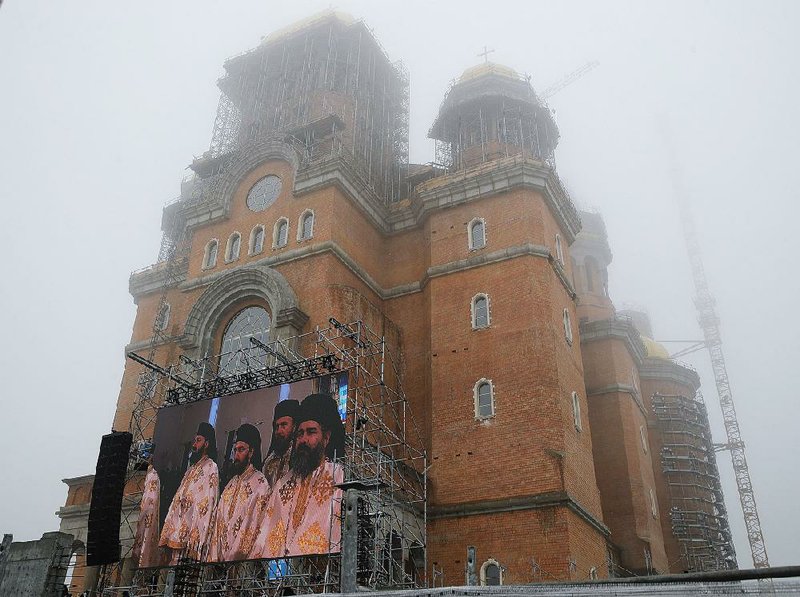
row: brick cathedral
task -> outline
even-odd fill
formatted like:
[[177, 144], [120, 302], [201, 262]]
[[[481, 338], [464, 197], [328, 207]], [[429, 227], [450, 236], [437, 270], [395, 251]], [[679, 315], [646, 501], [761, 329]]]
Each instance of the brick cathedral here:
[[[655, 343], [645, 314], [617, 312], [610, 299], [606, 271], [613, 258], [600, 214], [578, 212], [557, 175], [553, 156], [560, 136], [551, 114], [525, 76], [490, 61], [467, 70], [450, 85], [429, 134], [436, 142], [436, 161], [430, 164], [408, 163], [408, 77], [400, 64], [391, 62], [367, 26], [345, 14], [327, 12], [268, 36], [257, 48], [226, 61], [211, 149], [192, 163], [193, 176], [182, 184], [180, 199], [165, 206], [164, 221], [182, 221], [180, 233], [165, 228], [167, 248], [181, 236], [187, 248], [176, 275], [168, 276], [163, 262], [131, 274], [130, 291], [138, 308], [128, 352], [155, 346], [155, 361], [161, 365], [223, 353], [251, 335], [265, 341], [296, 336], [330, 321], [366, 321], [373, 329], [391, 330], [402, 358], [405, 395], [422, 432], [428, 459], [427, 576], [446, 585], [526, 583], [731, 568], [736, 565], [704, 404], [697, 398], [699, 376]], [[62, 529], [85, 541], [92, 475], [66, 480], [69, 497], [59, 512]], [[130, 428], [141, 365], [127, 362], [112, 428]], [[88, 588], [97, 575], [88, 569], [80, 582]]]

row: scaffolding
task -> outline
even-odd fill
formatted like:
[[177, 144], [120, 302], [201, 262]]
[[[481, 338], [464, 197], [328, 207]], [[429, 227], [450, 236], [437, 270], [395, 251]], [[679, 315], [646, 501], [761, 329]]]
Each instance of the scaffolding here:
[[651, 401], [662, 438], [661, 463], [669, 495], [670, 518], [673, 535], [677, 538], [686, 570], [692, 572], [732, 569], [736, 568], [736, 561], [705, 405], [701, 399], [655, 393]]
[[507, 68], [488, 63], [465, 73], [462, 77], [451, 82], [440, 107], [439, 114], [429, 133], [435, 141], [435, 162], [449, 170], [460, 170], [481, 163], [515, 155], [520, 155], [544, 162], [555, 169], [554, 151], [560, 135], [550, 111], [540, 100], [531, 86], [529, 77], [524, 77]]
[[213, 128], [210, 150], [203, 158], [210, 161], [246, 149], [248, 145], [271, 137], [295, 143], [305, 164], [334, 156], [348, 163], [382, 202], [391, 203], [408, 194], [405, 179], [408, 170], [409, 104], [409, 75], [402, 62], [392, 62], [366, 25], [331, 11], [327, 11], [297, 27], [270, 35], [255, 49], [229, 59], [224, 64], [225, 73], [218, 83], [222, 92]]
[[[345, 504], [335, 502], [333, 524], [343, 524], [342, 544], [331, 544], [329, 554], [243, 562], [205, 563], [182, 557], [173, 569], [137, 569], [130, 581], [123, 572], [132, 556], [132, 542], [123, 545], [123, 562], [104, 571], [99, 588], [107, 594], [126, 589], [132, 595], [190, 594], [195, 595], [229, 594], [244, 595], [276, 594], [290, 588], [295, 594], [338, 591], [343, 585], [370, 589], [427, 587], [426, 565], [427, 459], [422, 440], [404, 395], [399, 362], [386, 337], [373, 332], [362, 320], [343, 324], [331, 318], [330, 325], [292, 338], [265, 343], [251, 339], [252, 346], [195, 361], [183, 357], [167, 368], [132, 353], [128, 356], [146, 367], [146, 380], [155, 379], [146, 400], [140, 396], [135, 409], [137, 421], [150, 420], [153, 401], [169, 406], [307, 379], [319, 379], [320, 389], [338, 396], [345, 409], [345, 454], [336, 459], [344, 470], [343, 501], [354, 506], [348, 522]], [[132, 423], [134, 443], [151, 439], [143, 434], [148, 427]], [[134, 516], [124, 518], [129, 527], [126, 536], [135, 536]]]

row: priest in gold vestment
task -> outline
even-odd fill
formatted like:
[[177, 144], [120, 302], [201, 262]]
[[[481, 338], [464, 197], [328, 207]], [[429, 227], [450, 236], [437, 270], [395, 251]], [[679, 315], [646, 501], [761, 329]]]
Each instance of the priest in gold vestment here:
[[259, 545], [259, 556], [267, 558], [330, 553], [339, 551], [341, 539], [341, 506], [342, 492], [338, 485], [344, 481], [342, 467], [334, 463], [336, 456], [342, 456], [344, 432], [335, 402], [331, 396], [323, 394], [312, 394], [305, 398], [298, 414], [296, 436], [290, 471], [277, 482], [272, 493], [267, 511], [266, 532], [263, 543]]
[[217, 456], [215, 430], [209, 423], [201, 422], [192, 444], [191, 465], [185, 474], [169, 508], [160, 537], [159, 544], [166, 552], [165, 557], [168, 564], [175, 565], [181, 554], [194, 559], [200, 559], [207, 539], [207, 534], [213, 511], [219, 495], [219, 479], [218, 468], [215, 460]]
[[160, 562], [160, 556], [158, 548], [159, 536], [160, 479], [155, 469], [151, 463], [148, 467], [144, 482], [143, 491], [133, 550], [133, 556], [138, 567], [142, 568], [158, 566]]
[[277, 403], [274, 410], [272, 427], [273, 431], [270, 446], [263, 463], [263, 472], [271, 489], [275, 484], [289, 469], [296, 424], [300, 404], [297, 400], [287, 399]]
[[263, 524], [270, 491], [268, 482], [260, 470], [261, 466], [261, 440], [259, 431], [255, 426], [245, 423], [238, 428], [234, 445], [234, 457], [233, 466], [235, 474], [227, 484], [220, 497], [211, 527], [207, 561], [218, 562], [251, 559], [257, 557], [254, 550], [256, 543], [264, 532]]

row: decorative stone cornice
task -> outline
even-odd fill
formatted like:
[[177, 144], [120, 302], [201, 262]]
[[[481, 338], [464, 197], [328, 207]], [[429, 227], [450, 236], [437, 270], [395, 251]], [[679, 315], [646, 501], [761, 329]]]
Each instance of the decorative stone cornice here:
[[[388, 300], [422, 291], [431, 279], [524, 256], [529, 256], [547, 259], [558, 279], [570, 297], [574, 300], [576, 296], [575, 291], [562, 269], [547, 247], [528, 243], [492, 252], [476, 254], [468, 258], [430, 267], [421, 280], [386, 288], [382, 287], [371, 275], [334, 241], [327, 241], [308, 245], [266, 257], [242, 267], [222, 270], [183, 282], [180, 286], [181, 291], [186, 292], [200, 288], [225, 284], [233, 286], [240, 282], [253, 294], [260, 295], [257, 282], [246, 280], [256, 274], [230, 276], [236, 272], [259, 270], [263, 272], [274, 271], [275, 266], [330, 252], [382, 300]], [[164, 339], [162, 345], [177, 340], [182, 347], [189, 348], [196, 345], [195, 322], [187, 321], [186, 331], [181, 337]], [[128, 344], [124, 352], [137, 351], [150, 346], [153, 341], [149, 338]], [[276, 319], [276, 326], [285, 321], [293, 325], [300, 322], [299, 316], [292, 311], [287, 311], [287, 319]], [[202, 308], [197, 302], [192, 310], [198, 318]], [[297, 308], [297, 298], [291, 290], [293, 304], [288, 309]], [[277, 317], [282, 318], [280, 308]], [[298, 329], [305, 324], [304, 319]], [[246, 291], [240, 288], [239, 294]]]
[[486, 163], [474, 168], [429, 180], [417, 188], [421, 208], [415, 219], [417, 224], [435, 209], [453, 206], [520, 188], [529, 188], [541, 193], [551, 211], [563, 230], [568, 244], [573, 242], [581, 227], [581, 222], [577, 210], [569, 198], [554, 170], [542, 162], [522, 157], [516, 156]]
[[130, 275], [129, 282], [129, 291], [132, 296], [136, 297], [153, 292], [162, 291], [167, 283], [168, 278], [175, 274], [168, 271], [168, 268], [174, 268], [178, 270], [175, 276], [176, 281], [172, 285], [173, 287], [181, 283], [186, 279], [188, 270], [188, 259], [182, 263], [170, 264], [167, 262], [160, 262], [148, 267], [134, 272]]
[[506, 512], [562, 507], [568, 508], [605, 536], [611, 535], [609, 529], [599, 520], [584, 508], [566, 491], [557, 491], [533, 495], [493, 500], [485, 500], [463, 504], [428, 506], [428, 519], [434, 519], [459, 518], [468, 516], [494, 514]]
[[302, 329], [305, 324], [308, 320], [309, 316], [297, 307], [292, 306], [279, 311], [276, 318], [276, 326], [280, 327], [289, 326], [299, 330]]
[[90, 474], [82, 476], [62, 479], [62, 482], [71, 487], [80, 485], [93, 484], [95, 475], [93, 474]]
[[663, 381], [671, 381], [691, 388], [696, 392], [700, 385], [700, 379], [697, 372], [685, 365], [672, 360], [648, 357], [644, 359], [643, 363], [639, 366], [639, 374], [641, 379], [647, 379]]
[[646, 417], [647, 413], [638, 390], [634, 387], [630, 385], [617, 383], [597, 388], [587, 388], [587, 397], [600, 396], [611, 394], [625, 394], [629, 395], [644, 416]]
[[630, 320], [625, 318], [610, 318], [612, 319], [598, 320], [581, 323], [579, 329], [581, 344], [587, 344], [591, 342], [611, 338], [615, 338], [623, 341], [638, 367], [646, 356], [646, 350], [639, 334]]

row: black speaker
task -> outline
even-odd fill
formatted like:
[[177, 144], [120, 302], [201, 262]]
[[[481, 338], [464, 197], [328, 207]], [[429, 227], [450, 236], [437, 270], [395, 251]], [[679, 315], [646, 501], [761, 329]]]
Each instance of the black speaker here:
[[86, 551], [86, 565], [95, 566], [118, 562], [120, 558], [120, 549], [119, 536], [122, 502], [125, 479], [132, 441], [132, 435], [128, 432], [114, 432], [102, 437], [93, 486], [88, 519], [88, 527]]

